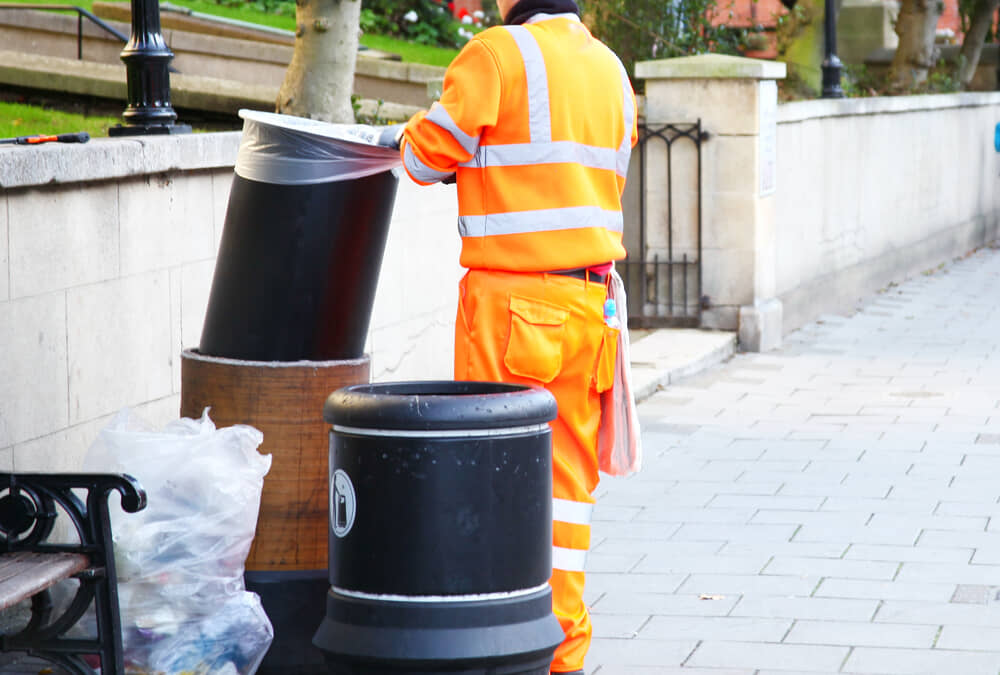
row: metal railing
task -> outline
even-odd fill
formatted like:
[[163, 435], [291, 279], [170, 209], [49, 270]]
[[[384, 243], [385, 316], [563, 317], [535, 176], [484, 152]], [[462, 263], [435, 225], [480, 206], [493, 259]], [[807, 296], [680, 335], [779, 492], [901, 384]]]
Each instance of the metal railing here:
[[[677, 327], [695, 327], [700, 325], [701, 313], [709, 301], [702, 294], [701, 260], [702, 256], [701, 147], [710, 135], [702, 129], [700, 121], [692, 124], [666, 124], [653, 127], [641, 124], [638, 144], [639, 160], [639, 198], [637, 218], [638, 230], [638, 249], [616, 264], [620, 271], [628, 293], [628, 324], [632, 328]], [[675, 258], [675, 226], [672, 154], [674, 143], [679, 140], [691, 141], [695, 151], [695, 164], [688, 171], [694, 174], [695, 198], [693, 220], [686, 238], [693, 239], [693, 246]], [[656, 189], [666, 191], [666, 213], [662, 222], [657, 219], [656, 226], [665, 228], [665, 256], [650, 251], [649, 231], [647, 163], [648, 143], [656, 138], [665, 145], [666, 183]]]
[[53, 11], [73, 11], [77, 13], [77, 59], [82, 60], [82, 42], [83, 19], [87, 19], [105, 31], [120, 40], [123, 44], [128, 42], [128, 37], [87, 10], [74, 5], [44, 4], [0, 3], [0, 10], [7, 9], [23, 9]]

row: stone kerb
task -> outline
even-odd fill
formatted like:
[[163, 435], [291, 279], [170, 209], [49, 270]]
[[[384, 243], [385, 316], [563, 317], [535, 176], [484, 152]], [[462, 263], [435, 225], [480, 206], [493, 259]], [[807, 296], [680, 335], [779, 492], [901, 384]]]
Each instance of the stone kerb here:
[[[741, 348], [754, 351], [770, 349], [781, 344], [781, 304], [775, 299], [774, 260], [774, 209], [777, 106], [777, 80], [785, 77], [786, 69], [783, 63], [711, 54], [638, 63], [635, 74], [646, 82], [646, 124], [688, 123], [699, 121], [710, 137], [702, 146], [702, 291], [709, 299], [709, 307], [703, 312], [702, 323], [706, 327], [740, 331]], [[663, 185], [647, 181], [647, 202], [652, 205], [665, 204]], [[648, 223], [666, 222], [655, 213], [647, 213]]]

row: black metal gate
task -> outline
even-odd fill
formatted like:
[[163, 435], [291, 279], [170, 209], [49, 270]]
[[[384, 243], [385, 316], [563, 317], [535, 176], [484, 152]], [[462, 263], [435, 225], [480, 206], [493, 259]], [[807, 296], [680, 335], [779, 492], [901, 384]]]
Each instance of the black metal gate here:
[[[699, 325], [703, 306], [701, 267], [702, 254], [701, 241], [701, 143], [709, 138], [699, 122], [691, 124], [667, 124], [653, 127], [641, 124], [639, 128], [638, 152], [634, 153], [629, 182], [623, 200], [625, 220], [624, 239], [628, 257], [616, 265], [624, 281], [628, 298], [628, 324], [635, 328], [674, 327], [694, 327]], [[662, 141], [663, 162], [658, 162], [656, 140]], [[683, 182], [680, 187], [675, 186], [675, 181]]]

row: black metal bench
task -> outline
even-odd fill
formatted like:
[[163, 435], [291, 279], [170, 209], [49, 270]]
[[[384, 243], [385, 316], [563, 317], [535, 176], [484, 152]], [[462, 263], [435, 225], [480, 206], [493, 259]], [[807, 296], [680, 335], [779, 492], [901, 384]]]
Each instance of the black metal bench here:
[[[128, 475], [94, 474], [38, 474], [0, 473], [0, 611], [30, 599], [30, 618], [25, 627], [16, 633], [0, 637], [0, 650], [24, 652], [58, 666], [75, 675], [94, 675], [96, 669], [87, 664], [86, 655], [99, 656], [101, 675], [123, 675], [122, 635], [108, 501], [111, 491], [119, 491], [124, 511], [134, 513], [146, 507], [146, 494], [136, 480]], [[79, 581], [74, 595], [66, 607], [53, 616], [55, 608], [49, 590], [56, 584], [71, 577]], [[63, 637], [85, 614], [92, 603], [95, 607], [97, 638]], [[58, 519], [67, 519], [70, 531], [74, 531], [79, 543], [59, 543], [48, 540]]]

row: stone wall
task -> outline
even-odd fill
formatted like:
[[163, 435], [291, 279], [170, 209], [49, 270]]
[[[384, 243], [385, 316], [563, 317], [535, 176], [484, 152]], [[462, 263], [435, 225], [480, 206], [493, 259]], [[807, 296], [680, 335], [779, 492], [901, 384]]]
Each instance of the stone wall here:
[[783, 300], [785, 331], [801, 325], [823, 311], [850, 309], [859, 297], [996, 239], [1000, 233], [1000, 155], [993, 148], [994, 127], [1000, 120], [1000, 92], [906, 97], [798, 102], [778, 107], [778, 196], [775, 213], [775, 261], [776, 295]]
[[[4, 470], [76, 470], [99, 429], [120, 409], [129, 405], [158, 426], [179, 416], [180, 351], [198, 345], [230, 190], [239, 132], [179, 136], [94, 140], [85, 145], [4, 146], [0, 151], [0, 467]], [[400, 183], [367, 344], [374, 380], [450, 378], [456, 283], [460, 277], [454, 187], [420, 188], [405, 178]]]
[[[908, 97], [802, 101], [778, 106], [776, 80], [784, 76], [783, 64], [713, 54], [640, 63], [636, 73], [646, 80], [646, 119], [652, 124], [693, 122], [700, 119], [709, 136], [702, 149], [702, 279], [708, 306], [702, 315], [703, 326], [738, 331], [743, 349], [764, 350], [780, 345], [782, 335], [821, 313], [847, 310], [862, 296], [997, 238], [1000, 225], [1000, 155], [993, 148], [994, 127], [1000, 120], [1000, 93], [971, 93]], [[647, 168], [647, 223], [666, 223], [666, 186]], [[690, 200], [675, 199], [673, 218], [692, 222]], [[653, 230], [646, 242], [665, 240], [665, 234]], [[658, 251], [646, 248], [647, 260]]]

